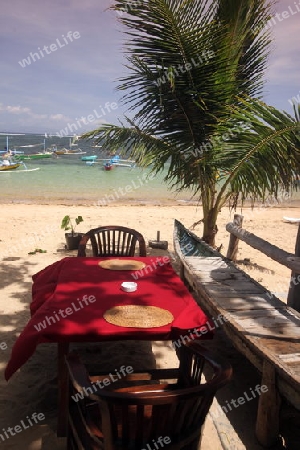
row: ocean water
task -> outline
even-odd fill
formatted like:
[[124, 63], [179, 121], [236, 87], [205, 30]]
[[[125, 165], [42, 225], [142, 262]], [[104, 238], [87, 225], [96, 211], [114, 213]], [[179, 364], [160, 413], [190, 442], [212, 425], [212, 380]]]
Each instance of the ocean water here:
[[[82, 161], [80, 155], [61, 155], [46, 159], [25, 161], [26, 167], [30, 169], [40, 168], [39, 170], [28, 172], [22, 170], [22, 166], [15, 170], [7, 172], [0, 172], [0, 198], [2, 202], [11, 203], [94, 205], [105, 205], [117, 203], [132, 204], [197, 204], [197, 198], [193, 197], [191, 191], [177, 193], [171, 190], [164, 180], [168, 168], [154, 177], [149, 168], [143, 169], [139, 167], [115, 167], [110, 171], [104, 171], [102, 160], [91, 166]], [[26, 153], [37, 153], [56, 144], [58, 149], [64, 148], [70, 148], [71, 139], [67, 137], [60, 138], [56, 136], [46, 137], [43, 135], [28, 134], [8, 136], [8, 145], [10, 149], [22, 150]], [[92, 141], [77, 140], [78, 147], [88, 155], [96, 155], [100, 158], [109, 158], [109, 156], [100, 149], [92, 146]], [[291, 196], [283, 195], [279, 202], [278, 206], [298, 206], [300, 202], [300, 189]], [[4, 149], [7, 144], [7, 135], [0, 135], [0, 150]], [[276, 206], [275, 200], [268, 206]]]
[[[143, 169], [139, 167], [115, 167], [110, 171], [105, 171], [103, 167], [103, 160], [91, 166], [82, 161], [80, 155], [54, 156], [48, 159], [32, 160], [25, 161], [25, 165], [29, 169], [39, 168], [39, 170], [28, 172], [23, 171], [22, 165], [14, 171], [0, 172], [0, 197], [4, 202], [11, 203], [69, 204], [104, 205], [115, 203], [146, 204], [163, 204], [186, 203], [195, 201], [189, 191], [178, 194], [170, 190], [163, 180], [166, 172], [155, 176], [150, 173], [150, 169]], [[22, 150], [28, 154], [43, 151], [45, 142], [45, 149], [55, 145], [59, 148], [70, 148], [70, 138], [66, 137], [62, 138], [55, 136], [45, 138], [43, 135], [26, 135], [15, 136], [8, 136], [8, 145], [10, 149]], [[92, 147], [92, 141], [78, 140], [78, 147], [89, 155], [98, 155], [98, 158], [106, 158], [109, 156], [98, 148]], [[0, 150], [4, 149], [7, 144], [7, 135], [0, 135]], [[31, 145], [35, 147], [23, 147]], [[74, 145], [71, 149], [77, 149]]]

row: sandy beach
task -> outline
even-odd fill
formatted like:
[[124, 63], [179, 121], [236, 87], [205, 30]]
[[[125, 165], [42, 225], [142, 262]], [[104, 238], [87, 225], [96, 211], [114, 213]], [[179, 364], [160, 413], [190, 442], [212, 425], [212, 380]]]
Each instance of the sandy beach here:
[[[115, 225], [120, 224], [137, 229], [143, 234], [147, 242], [156, 239], [156, 233], [160, 230], [160, 239], [169, 242], [168, 252], [173, 256], [173, 225], [175, 217], [188, 227], [201, 219], [201, 208], [194, 205], [142, 206], [120, 205], [97, 207], [53, 205], [2, 204], [0, 228], [0, 256], [1, 260], [0, 275], [1, 297], [0, 301], [1, 319], [0, 337], [1, 373], [1, 392], [0, 396], [1, 416], [0, 429], [16, 425], [34, 412], [45, 414], [45, 420], [23, 432], [0, 443], [2, 448], [18, 450], [22, 448], [30, 450], [64, 448], [64, 442], [55, 437], [56, 415], [56, 346], [43, 344], [38, 349], [34, 355], [11, 379], [8, 383], [4, 380], [3, 372], [13, 344], [29, 319], [29, 306], [31, 299], [32, 275], [52, 263], [66, 256], [76, 256], [76, 252], [65, 250], [64, 232], [60, 227], [62, 218], [67, 214], [73, 216], [82, 215], [84, 220], [77, 228], [77, 232], [85, 232], [92, 228], [105, 224]], [[300, 207], [288, 206], [282, 207], [262, 207], [252, 210], [248, 208], [243, 209], [245, 229], [293, 254], [298, 226], [283, 221], [283, 216], [300, 217]], [[288, 293], [291, 271], [243, 243], [239, 245], [238, 265], [273, 293], [285, 301]], [[154, 345], [133, 342], [129, 344], [113, 344], [105, 348], [101, 347], [101, 359], [117, 364], [118, 358], [133, 359], [133, 364], [140, 366], [154, 363], [154, 357], [160, 366], [171, 366], [174, 362], [174, 353], [168, 345]], [[234, 426], [235, 432], [227, 422], [228, 441], [235, 444], [229, 448], [257, 450], [261, 448], [255, 441], [252, 421], [255, 416], [255, 402], [238, 412], [239, 422]], [[243, 383], [249, 384], [256, 374], [247, 362], [243, 362], [241, 370], [235, 370], [241, 363], [241, 359], [233, 350], [220, 331], [213, 345], [216, 352], [221, 344], [220, 353], [226, 353], [230, 358], [235, 371], [234, 379], [228, 391], [232, 394]], [[220, 436], [213, 423], [212, 419], [208, 418], [204, 433], [203, 450], [218, 450], [224, 448], [224, 437]], [[230, 237], [224, 226], [233, 220], [233, 213], [224, 207], [220, 214], [218, 222], [217, 246], [222, 245], [221, 253], [226, 254]], [[100, 350], [98, 345], [95, 351], [84, 347], [83, 352], [93, 355]], [[201, 237], [202, 228], [200, 224], [192, 231]], [[35, 252], [35, 249], [43, 249], [44, 253]], [[248, 427], [243, 426], [243, 417]]]

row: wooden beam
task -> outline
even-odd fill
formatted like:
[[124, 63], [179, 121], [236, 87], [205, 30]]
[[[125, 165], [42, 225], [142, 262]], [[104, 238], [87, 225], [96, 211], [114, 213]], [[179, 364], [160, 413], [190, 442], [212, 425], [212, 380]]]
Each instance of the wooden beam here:
[[287, 252], [272, 244], [241, 228], [236, 227], [234, 223], [228, 223], [226, 226], [226, 230], [234, 235], [241, 240], [245, 242], [252, 247], [260, 251], [272, 259], [298, 273], [300, 273], [300, 257], [298, 257], [293, 254]]

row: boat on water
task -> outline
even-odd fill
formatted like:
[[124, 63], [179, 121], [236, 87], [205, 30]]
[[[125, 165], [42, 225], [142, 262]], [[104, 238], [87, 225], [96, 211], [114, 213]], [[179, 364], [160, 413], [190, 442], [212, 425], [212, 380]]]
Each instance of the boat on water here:
[[136, 162], [133, 160], [124, 159], [120, 159], [119, 155], [116, 155], [110, 158], [100, 159], [97, 161], [104, 161], [104, 167], [106, 163], [110, 163], [112, 165], [116, 167], [128, 167], [133, 168], [136, 166]]
[[[15, 163], [3, 164], [4, 160], [1, 164], [0, 162], [0, 171], [11, 171], [16, 169], [22, 164], [20, 163]], [[6, 159], [5, 161], [7, 161]]]
[[8, 151], [10, 156], [12, 156], [13, 155], [16, 161], [33, 160], [38, 159], [51, 158], [53, 154], [53, 152], [45, 149], [45, 142], [44, 140], [44, 144], [40, 144], [41, 143], [35, 144], [30, 144], [19, 146], [19, 148], [25, 148], [30, 150], [39, 147], [39, 148], [43, 145], [43, 151], [38, 151], [35, 153], [26, 153], [22, 150], [13, 150], [9, 149]]
[[76, 135], [72, 136], [69, 136], [69, 148], [63, 148], [59, 150], [58, 149], [54, 150], [55, 155], [63, 156], [82, 155], [87, 153], [83, 151], [79, 148], [77, 143], [75, 142], [78, 140], [78, 136]]
[[88, 155], [81, 157], [81, 160], [84, 161], [94, 161], [96, 160], [98, 156], [96, 155]]
[[[24, 151], [18, 151], [14, 149], [13, 150], [9, 150], [9, 151], [11, 155], [15, 155], [24, 154]], [[3, 155], [8, 153], [8, 150], [6, 149], [2, 150], [0, 150], [0, 154], [2, 154]]]
[[57, 155], [62, 156], [82, 155], [86, 154], [86, 152], [83, 152], [80, 148], [76, 149], [68, 149], [64, 148], [60, 150], [56, 150], [53, 152]]
[[113, 168], [114, 167], [113, 164], [112, 164], [109, 162], [108, 162], [104, 164], [104, 170], [109, 171], [111, 171]]
[[41, 159], [50, 158], [54, 155], [53, 154], [52, 152], [44, 152], [46, 153], [40, 152], [42, 153], [29, 154], [25, 154], [15, 155], [15, 159], [18, 160], [22, 161], [25, 160], [32, 160]]
[[136, 167], [136, 162], [132, 160], [122, 159], [120, 159], [119, 155], [117, 155], [111, 158], [100, 158], [99, 160], [97, 155], [89, 155], [82, 157], [81, 160], [86, 162], [86, 164], [91, 166], [97, 164], [102, 164], [105, 170], [112, 170], [108, 168], [105, 167], [110, 167], [111, 165], [111, 168], [116, 167], [128, 167], [132, 168]]
[[[10, 160], [4, 159], [4, 160], [0, 162], [0, 173], [16, 173], [31, 172], [36, 171], [41, 169], [38, 168], [28, 169], [25, 164], [24, 162], [16, 162], [12, 160]], [[22, 166], [23, 166], [23, 168], [18, 170], [15, 170]]]

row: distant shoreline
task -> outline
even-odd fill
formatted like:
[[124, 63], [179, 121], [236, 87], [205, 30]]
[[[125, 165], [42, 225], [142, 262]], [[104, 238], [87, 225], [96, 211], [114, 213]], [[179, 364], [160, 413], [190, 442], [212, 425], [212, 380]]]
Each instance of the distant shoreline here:
[[[201, 207], [202, 203], [194, 200], [170, 199], [124, 199], [123, 201], [119, 199], [105, 204], [99, 203], [97, 199], [50, 199], [28, 199], [18, 199], [10, 200], [0, 199], [0, 205], [31, 205], [72, 206], [97, 207], [103, 208], [123, 206], [131, 206], [135, 207], [142, 206], [158, 206], [162, 207], [175, 206], [180, 207], [182, 206]], [[238, 204], [237, 211], [242, 209], [254, 209], [252, 210], [261, 209], [268, 209], [277, 208], [281, 209], [292, 208], [300, 208], [300, 200], [296, 199], [297, 200], [291, 200], [287, 202], [282, 202], [269, 204], [265, 204], [258, 202], [252, 207], [250, 202], [246, 201], [244, 205]], [[229, 208], [228, 203], [221, 208]]]

